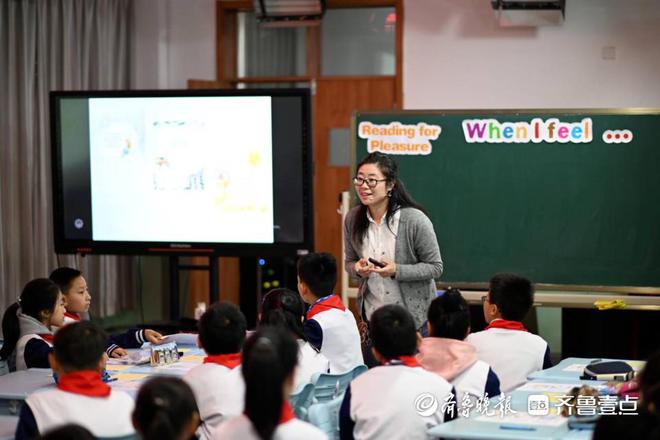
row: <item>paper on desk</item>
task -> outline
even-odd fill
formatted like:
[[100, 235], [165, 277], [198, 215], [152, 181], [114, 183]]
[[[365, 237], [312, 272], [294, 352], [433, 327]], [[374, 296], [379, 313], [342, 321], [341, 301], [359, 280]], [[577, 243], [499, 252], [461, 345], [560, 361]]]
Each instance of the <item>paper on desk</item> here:
[[562, 370], [562, 371], [569, 372], [576, 372], [581, 373], [585, 370], [583, 369], [589, 364], [584, 363], [584, 364], [577, 363], [579, 364], [572, 364]]
[[130, 365], [107, 364], [106, 364], [106, 367], [105, 367], [107, 371], [122, 371], [131, 367]]
[[180, 358], [180, 361], [185, 362], [195, 363], [202, 364], [205, 357], [206, 356], [197, 355], [188, 355]]
[[527, 383], [516, 389], [516, 391], [547, 393], [560, 393], [565, 394], [571, 391], [575, 387], [580, 387], [582, 384], [572, 384], [558, 383], [540, 382], [532, 381]]
[[513, 425], [519, 425], [541, 427], [559, 427], [567, 424], [567, 418], [556, 415], [536, 416], [532, 416], [524, 412], [519, 412], [512, 414], [508, 414], [502, 418], [498, 415], [488, 416], [483, 415], [475, 418], [474, 421]]
[[147, 374], [133, 373], [122, 373], [114, 375], [113, 374], [113, 378], [116, 378], [118, 382], [127, 381], [142, 380], [148, 376]]

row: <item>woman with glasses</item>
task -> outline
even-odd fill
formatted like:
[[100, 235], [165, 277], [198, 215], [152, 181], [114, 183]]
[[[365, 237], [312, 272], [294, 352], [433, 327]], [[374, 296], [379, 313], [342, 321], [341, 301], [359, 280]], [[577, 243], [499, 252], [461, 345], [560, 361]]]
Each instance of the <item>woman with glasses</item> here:
[[345, 222], [345, 267], [349, 275], [359, 280], [358, 307], [364, 324], [361, 329], [363, 337], [367, 335], [368, 323], [373, 311], [386, 304], [399, 304], [407, 308], [413, 315], [417, 329], [423, 330], [429, 305], [436, 296], [435, 280], [442, 274], [443, 264], [433, 225], [421, 206], [412, 199], [398, 176], [398, 166], [392, 157], [376, 152], [366, 156], [357, 166], [357, 173], [353, 181], [360, 203], [348, 213]]

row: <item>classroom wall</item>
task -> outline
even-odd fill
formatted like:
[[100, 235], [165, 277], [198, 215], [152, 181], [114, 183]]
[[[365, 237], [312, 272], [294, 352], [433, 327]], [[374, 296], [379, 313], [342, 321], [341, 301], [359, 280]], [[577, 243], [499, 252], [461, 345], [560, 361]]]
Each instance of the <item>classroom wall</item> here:
[[216, 76], [215, 71], [215, 0], [134, 0], [134, 31], [132, 85], [133, 89], [187, 89], [187, 79], [213, 80]]
[[[403, 80], [404, 109], [504, 108], [629, 107], [660, 107], [660, 88], [656, 86], [660, 73], [660, 3], [655, 0], [566, 0], [566, 21], [560, 26], [532, 28], [502, 28], [498, 26], [488, 0], [405, 0]], [[610, 53], [614, 47], [615, 59], [602, 59]]]

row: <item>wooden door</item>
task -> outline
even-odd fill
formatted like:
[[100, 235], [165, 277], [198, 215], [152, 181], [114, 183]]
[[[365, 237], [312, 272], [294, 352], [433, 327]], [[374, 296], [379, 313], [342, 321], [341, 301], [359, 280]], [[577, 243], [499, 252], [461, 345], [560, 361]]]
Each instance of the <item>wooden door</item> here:
[[389, 110], [398, 108], [396, 78], [392, 76], [341, 77], [322, 77], [317, 79], [313, 100], [313, 146], [315, 173], [314, 177], [315, 245], [316, 251], [330, 252], [336, 257], [339, 265], [343, 264], [343, 256], [341, 252], [341, 218], [337, 211], [340, 203], [339, 198], [342, 191], [353, 191], [350, 166], [331, 166], [329, 158], [329, 130], [336, 128], [350, 128], [353, 111], [361, 110]]

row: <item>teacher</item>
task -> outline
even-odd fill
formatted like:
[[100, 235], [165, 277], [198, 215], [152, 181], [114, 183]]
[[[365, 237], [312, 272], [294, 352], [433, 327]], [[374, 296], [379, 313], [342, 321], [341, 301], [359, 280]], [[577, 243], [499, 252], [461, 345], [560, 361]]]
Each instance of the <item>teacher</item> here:
[[421, 206], [412, 199], [399, 178], [397, 163], [388, 155], [376, 152], [366, 156], [357, 166], [357, 173], [353, 181], [360, 203], [349, 212], [344, 223], [345, 259], [345, 268], [351, 277], [359, 278], [358, 309], [363, 320], [368, 324], [373, 312], [385, 304], [398, 304], [408, 309], [414, 318], [417, 328], [423, 330], [429, 304], [436, 296], [435, 279], [439, 278], [443, 270], [443, 264], [433, 225]]

